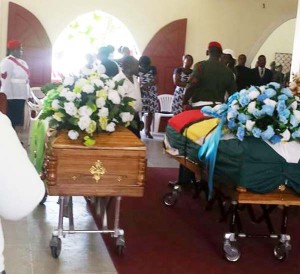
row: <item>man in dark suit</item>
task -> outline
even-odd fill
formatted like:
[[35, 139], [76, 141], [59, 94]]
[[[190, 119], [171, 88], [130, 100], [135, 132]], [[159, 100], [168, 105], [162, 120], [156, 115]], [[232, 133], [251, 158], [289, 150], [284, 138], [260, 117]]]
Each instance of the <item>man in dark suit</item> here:
[[235, 68], [236, 72], [236, 80], [238, 91], [249, 87], [251, 83], [251, 77], [252, 73], [250, 68], [246, 67], [246, 64], [247, 58], [245, 54], [240, 54], [238, 57], [238, 64]]
[[265, 67], [266, 63], [266, 58], [263, 54], [258, 57], [257, 66], [258, 64], [257, 68], [252, 69], [252, 85], [259, 86], [265, 85], [272, 81], [273, 77], [271, 70], [270, 70]]

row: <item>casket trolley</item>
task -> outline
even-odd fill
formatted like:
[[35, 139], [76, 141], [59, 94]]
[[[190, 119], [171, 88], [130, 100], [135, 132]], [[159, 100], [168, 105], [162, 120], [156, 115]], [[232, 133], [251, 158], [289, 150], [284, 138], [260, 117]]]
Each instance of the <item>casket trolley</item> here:
[[[47, 146], [46, 159], [44, 165], [44, 169], [48, 195], [59, 196], [59, 208], [58, 227], [53, 232], [50, 244], [51, 253], [54, 258], [58, 258], [61, 251], [61, 238], [67, 234], [78, 233], [104, 233], [109, 234], [116, 239], [116, 245], [118, 253], [122, 255], [125, 245], [124, 230], [119, 227], [120, 204], [122, 196], [139, 197], [143, 197], [146, 167], [146, 147], [133, 133], [126, 128], [118, 126], [116, 131], [110, 134], [106, 133], [101, 133], [96, 136], [96, 143], [92, 146], [86, 146], [82, 145], [81, 140], [70, 140], [65, 131], [58, 132], [55, 137], [49, 139]], [[84, 196], [95, 210], [97, 218], [100, 218], [101, 225], [101, 229], [93, 231], [87, 230], [75, 230], [74, 225], [72, 196]], [[107, 211], [113, 200], [115, 201], [114, 218], [114, 224], [112, 229], [108, 228], [108, 218]], [[63, 221], [65, 216], [69, 218], [69, 229], [65, 229]]]
[[[273, 250], [275, 258], [279, 260], [286, 260], [291, 249], [291, 238], [289, 234], [287, 234], [288, 210], [289, 206], [300, 206], [300, 195], [291, 189], [283, 185], [273, 192], [262, 194], [252, 192], [243, 187], [230, 187], [227, 185], [217, 183], [215, 187], [218, 192], [222, 194], [221, 197], [230, 200], [230, 208], [225, 212], [224, 210], [225, 215], [229, 217], [229, 231], [224, 234], [223, 248], [223, 252], [226, 259], [233, 262], [240, 260], [241, 252], [237, 243], [238, 238], [254, 237], [261, 238], [269, 238], [278, 240]], [[253, 234], [245, 233], [242, 226], [239, 215], [240, 207], [244, 205], [249, 207], [249, 214], [252, 221], [256, 223], [265, 222], [267, 226], [269, 234]], [[206, 171], [202, 165], [191, 160], [185, 156], [174, 155], [168, 150], [165, 151], [182, 165], [194, 172], [197, 179], [197, 183], [205, 184]], [[276, 233], [270, 218], [270, 213], [278, 206], [282, 206], [282, 216], [280, 232]], [[164, 195], [164, 204], [168, 206], [173, 206], [178, 198], [178, 193], [180, 190], [180, 186], [175, 185], [172, 191]], [[251, 205], [259, 205], [262, 209], [262, 215], [257, 217], [251, 211]]]

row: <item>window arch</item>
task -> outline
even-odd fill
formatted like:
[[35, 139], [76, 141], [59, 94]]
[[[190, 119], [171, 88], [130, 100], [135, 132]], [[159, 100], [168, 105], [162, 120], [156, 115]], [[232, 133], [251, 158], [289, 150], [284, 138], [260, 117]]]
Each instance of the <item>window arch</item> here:
[[52, 60], [53, 70], [53, 79], [56, 80], [62, 75], [73, 74], [77, 74], [79, 70], [85, 63], [85, 55], [89, 53], [95, 55], [100, 47], [110, 45], [114, 46], [115, 50], [114, 58], [118, 59], [122, 56], [118, 52], [118, 48], [122, 46], [126, 46], [130, 49], [133, 56], [139, 56], [140, 54], [134, 38], [126, 26], [119, 19], [101, 11], [89, 12], [78, 17], [65, 28], [54, 43]]

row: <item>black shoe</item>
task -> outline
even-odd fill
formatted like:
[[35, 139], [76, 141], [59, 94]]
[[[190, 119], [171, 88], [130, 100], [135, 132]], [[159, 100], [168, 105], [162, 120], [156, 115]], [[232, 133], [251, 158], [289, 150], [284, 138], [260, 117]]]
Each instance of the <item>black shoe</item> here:
[[5, 270], [0, 273], [2, 274], [6, 274]]
[[146, 132], [146, 137], [152, 139], [153, 139], [153, 136], [148, 132], [147, 134]]

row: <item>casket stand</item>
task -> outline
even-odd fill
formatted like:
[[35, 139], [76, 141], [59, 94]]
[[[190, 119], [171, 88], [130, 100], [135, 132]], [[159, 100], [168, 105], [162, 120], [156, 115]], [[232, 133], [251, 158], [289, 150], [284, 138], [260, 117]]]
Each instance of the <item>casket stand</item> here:
[[[59, 255], [61, 250], [61, 238], [67, 233], [108, 233], [115, 237], [118, 253], [122, 254], [125, 246], [124, 231], [119, 228], [120, 200], [122, 196], [143, 197], [145, 179], [146, 165], [146, 146], [133, 133], [126, 128], [122, 127], [117, 127], [115, 132], [111, 133], [101, 133], [96, 136], [96, 143], [92, 146], [84, 146], [81, 140], [70, 140], [67, 135], [67, 131], [60, 131], [47, 142], [46, 157], [44, 165], [45, 177], [47, 184], [48, 195], [52, 195], [59, 196], [59, 213], [58, 228], [54, 230], [50, 244], [52, 256], [56, 259]], [[72, 196], [85, 196], [90, 203], [96, 213], [97, 218], [101, 218], [102, 230], [91, 231], [75, 230], [73, 216]], [[114, 229], [107, 229], [107, 210], [110, 205], [112, 200], [115, 200], [114, 225]], [[63, 217], [69, 217], [69, 229], [63, 229]]]
[[[286, 259], [291, 249], [291, 236], [287, 234], [288, 210], [289, 206], [300, 206], [300, 162], [294, 163], [288, 162], [264, 141], [253, 137], [246, 137], [242, 142], [235, 138], [221, 139], [218, 145], [218, 151], [214, 173], [214, 195], [217, 199], [223, 220], [229, 218], [229, 231], [224, 234], [223, 250], [225, 258], [230, 261], [238, 261], [242, 253], [237, 244], [238, 238], [252, 237], [277, 239], [273, 252], [276, 258], [280, 260]], [[207, 177], [206, 167], [198, 158], [198, 152], [201, 146], [198, 142], [206, 138], [205, 132], [210, 132], [213, 119], [205, 119], [201, 113], [196, 113], [183, 112], [169, 120], [166, 132], [165, 147], [168, 154], [194, 173], [196, 180], [192, 183], [199, 189], [205, 189]], [[255, 223], [266, 222], [268, 234], [256, 234], [246, 233], [242, 225], [240, 217], [240, 210], [244, 208], [248, 210], [251, 221]], [[173, 185], [173, 190], [164, 196], [164, 205], [173, 206], [176, 202], [180, 189], [180, 180], [178, 184]], [[272, 223], [270, 214], [277, 206], [281, 206], [282, 219], [279, 233], [276, 233]], [[262, 211], [261, 215], [255, 216], [252, 209], [252, 205], [259, 205]], [[299, 156], [300, 144], [299, 144], [291, 152]], [[229, 202], [229, 206], [224, 210], [223, 206]], [[284, 143], [283, 147], [289, 145], [291, 143]], [[285, 147], [284, 152], [291, 151]], [[182, 125], [183, 121], [187, 121], [186, 125]], [[209, 201], [208, 207], [212, 206]]]

